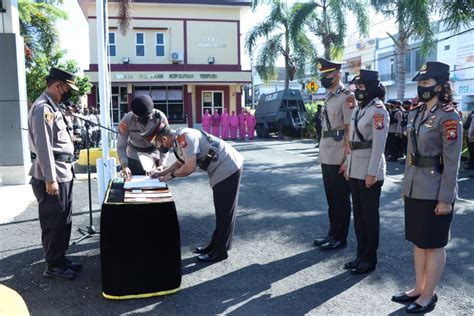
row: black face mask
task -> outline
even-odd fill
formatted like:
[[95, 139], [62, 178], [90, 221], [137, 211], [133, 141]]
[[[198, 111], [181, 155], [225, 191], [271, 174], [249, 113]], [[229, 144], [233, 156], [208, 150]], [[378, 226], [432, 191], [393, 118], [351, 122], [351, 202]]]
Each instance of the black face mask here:
[[434, 86], [426, 87], [418, 86], [417, 90], [418, 96], [421, 101], [426, 102], [432, 99], [437, 93], [435, 90], [436, 85], [432, 85]]
[[62, 94], [60, 99], [60, 103], [66, 104], [66, 102], [70, 99], [72, 95], [71, 91], [67, 91]]
[[170, 148], [164, 147], [166, 146], [161, 145], [159, 148], [159, 152], [163, 154], [165, 154], [169, 152]]
[[364, 90], [356, 89], [354, 93], [355, 95], [356, 100], [359, 100], [357, 101], [362, 102], [368, 100], [368, 94], [367, 90]]
[[328, 89], [333, 85], [334, 79], [335, 78], [331, 78], [323, 77], [321, 79], [321, 83], [324, 88]]

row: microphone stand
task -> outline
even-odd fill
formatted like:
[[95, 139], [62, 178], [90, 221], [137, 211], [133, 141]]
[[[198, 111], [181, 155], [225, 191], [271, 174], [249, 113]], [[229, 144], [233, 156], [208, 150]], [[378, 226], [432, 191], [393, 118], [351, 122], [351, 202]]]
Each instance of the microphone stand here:
[[74, 117], [79, 119], [85, 122], [86, 131], [86, 135], [85, 139], [86, 143], [87, 161], [88, 186], [89, 211], [89, 226], [86, 227], [86, 229], [78, 228], [78, 232], [82, 234], [83, 236], [73, 242], [72, 244], [75, 245], [84, 240], [91, 237], [101, 233], [95, 230], [93, 223], [93, 219], [91, 186], [91, 182], [90, 149], [90, 142], [89, 129], [91, 125], [104, 129], [113, 133], [118, 134], [116, 131], [92, 121], [81, 115], [71, 113]]

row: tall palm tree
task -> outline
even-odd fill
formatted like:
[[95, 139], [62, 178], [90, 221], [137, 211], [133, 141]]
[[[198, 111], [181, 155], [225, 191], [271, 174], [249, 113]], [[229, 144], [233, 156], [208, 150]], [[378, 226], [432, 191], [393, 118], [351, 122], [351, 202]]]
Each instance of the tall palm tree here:
[[[405, 95], [405, 77], [406, 73], [405, 56], [407, 52], [409, 38], [416, 37], [421, 40], [421, 44], [420, 49], [422, 56], [426, 56], [430, 48], [435, 45], [435, 33], [439, 25], [445, 26], [449, 29], [458, 29], [463, 25], [468, 26], [474, 19], [474, 3], [470, 0], [395, 0], [370, 0], [375, 9], [388, 17], [395, 17], [398, 27], [398, 35], [386, 33], [392, 38], [395, 46], [396, 62], [396, 74], [395, 79], [397, 86], [397, 99], [404, 99]], [[434, 18], [439, 18], [439, 23], [435, 23]]]
[[[294, 79], [295, 75], [301, 79], [304, 75], [305, 67], [308, 62], [314, 65], [316, 62], [316, 50], [311, 42], [303, 31], [303, 22], [296, 19], [296, 7], [288, 7], [287, 3], [282, 1], [275, 0], [270, 2], [271, 12], [267, 18], [253, 27], [247, 34], [245, 46], [251, 57], [255, 52], [258, 40], [264, 38], [265, 40], [258, 54], [256, 62], [256, 71], [265, 82], [276, 77], [276, 69], [275, 64], [278, 57], [283, 56], [285, 63], [285, 89], [289, 89], [289, 81]], [[293, 31], [295, 27], [300, 31]]]
[[[368, 33], [368, 28], [369, 22], [367, 12], [367, 4], [366, 0], [316, 0], [308, 2], [296, 4], [295, 20], [301, 21], [305, 21], [310, 31], [321, 40], [324, 47], [324, 58], [329, 59], [333, 58], [341, 53], [344, 47], [344, 39], [346, 35], [347, 25], [347, 18], [349, 11], [355, 15], [360, 33], [364, 35]], [[297, 27], [293, 28], [294, 33], [299, 31]]]

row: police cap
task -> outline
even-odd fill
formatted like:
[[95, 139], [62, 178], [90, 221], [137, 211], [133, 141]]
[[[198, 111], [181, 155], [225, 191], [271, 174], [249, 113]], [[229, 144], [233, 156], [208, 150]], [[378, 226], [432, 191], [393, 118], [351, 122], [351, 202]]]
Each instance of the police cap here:
[[75, 81], [76, 77], [75, 75], [69, 72], [53, 67], [52, 67], [49, 72], [48, 79], [52, 79], [60, 81], [68, 85], [71, 89], [75, 91], [79, 91], [78, 87], [75, 85]]
[[335, 61], [330, 61], [326, 59], [322, 58], [318, 58], [319, 67], [319, 71], [321, 75], [324, 75], [331, 72], [338, 70], [340, 70], [342, 66], [342, 63], [334, 62]]
[[426, 64], [422, 66], [419, 72], [412, 80], [413, 81], [419, 81], [429, 79], [431, 78], [436, 79], [440, 79], [449, 80], [449, 65], [439, 62], [427, 62]]

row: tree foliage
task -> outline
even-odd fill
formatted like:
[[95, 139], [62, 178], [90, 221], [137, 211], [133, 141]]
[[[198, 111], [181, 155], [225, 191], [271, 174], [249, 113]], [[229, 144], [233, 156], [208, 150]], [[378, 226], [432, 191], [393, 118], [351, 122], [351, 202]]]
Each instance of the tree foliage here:
[[[286, 2], [275, 0], [270, 2], [271, 12], [267, 18], [261, 22], [257, 24], [247, 33], [245, 46], [250, 56], [256, 53], [257, 43], [260, 39], [266, 39], [258, 51], [256, 62], [256, 70], [261, 78], [265, 81], [274, 80], [277, 74], [275, 63], [277, 59], [281, 56], [285, 59], [285, 89], [289, 88], [289, 81], [297, 77], [301, 79], [304, 75], [306, 64], [316, 65], [316, 49], [304, 32], [302, 25], [303, 21], [296, 20], [296, 6], [288, 7]], [[298, 31], [293, 30], [296, 27]]]
[[[65, 51], [58, 48], [58, 43], [59, 33], [54, 23], [61, 19], [67, 19], [67, 13], [57, 7], [64, 2], [61, 0], [19, 0], [18, 4], [20, 23], [20, 31], [25, 43], [25, 60], [27, 92], [29, 102], [33, 102], [44, 91], [46, 83], [46, 78], [51, 67], [57, 67], [76, 74], [80, 70], [76, 61], [70, 60], [64, 61]], [[80, 96], [84, 95], [89, 92], [92, 86], [87, 77], [77, 77], [77, 84], [81, 91], [73, 94], [72, 101], [77, 102]]]

